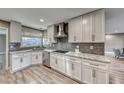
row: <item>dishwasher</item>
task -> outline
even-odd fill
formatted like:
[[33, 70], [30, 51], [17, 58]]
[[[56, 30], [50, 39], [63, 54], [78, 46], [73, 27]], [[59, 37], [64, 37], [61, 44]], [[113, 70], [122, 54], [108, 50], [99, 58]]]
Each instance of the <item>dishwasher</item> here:
[[43, 65], [49, 67], [50, 69], [50, 52], [46, 51], [43, 51]]

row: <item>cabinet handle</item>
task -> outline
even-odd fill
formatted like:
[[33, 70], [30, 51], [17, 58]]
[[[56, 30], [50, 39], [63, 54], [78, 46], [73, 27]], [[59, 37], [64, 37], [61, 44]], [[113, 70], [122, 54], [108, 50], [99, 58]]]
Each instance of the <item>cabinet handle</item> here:
[[90, 65], [98, 66], [100, 65], [96, 64], [90, 63]]
[[57, 63], [57, 58], [56, 60], [56, 65]]
[[74, 70], [74, 64], [72, 64], [72, 70]]
[[23, 62], [23, 58], [20, 59], [21, 63]]
[[95, 41], [95, 36], [96, 35], [92, 34], [92, 41]]
[[92, 77], [96, 78], [94, 77], [96, 77], [96, 73], [94, 69], [92, 71]]

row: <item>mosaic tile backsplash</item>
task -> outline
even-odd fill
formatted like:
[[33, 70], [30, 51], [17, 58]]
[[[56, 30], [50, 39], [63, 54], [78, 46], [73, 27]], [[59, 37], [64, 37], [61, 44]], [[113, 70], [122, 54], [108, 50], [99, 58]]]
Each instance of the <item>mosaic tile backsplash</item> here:
[[[104, 55], [104, 43], [68, 43], [68, 39], [66, 38], [61, 38], [63, 39], [58, 39], [57, 43], [58, 42], [59, 43], [54, 44], [54, 47], [58, 50], [64, 50], [71, 51], [75, 51], [76, 46], [79, 45], [79, 48], [80, 52], [84, 53], [88, 53], [100, 55]], [[90, 49], [90, 46], [93, 46], [93, 49]]]

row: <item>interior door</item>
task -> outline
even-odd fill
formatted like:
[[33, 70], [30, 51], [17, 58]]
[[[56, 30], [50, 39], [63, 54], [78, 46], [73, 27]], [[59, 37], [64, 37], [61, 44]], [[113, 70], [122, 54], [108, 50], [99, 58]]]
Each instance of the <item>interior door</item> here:
[[6, 43], [7, 37], [6, 38], [7, 34], [6, 36], [6, 30], [4, 28], [0, 28], [0, 70], [4, 69], [6, 64], [6, 58], [7, 60], [6, 56], [7, 58], [6, 52], [8, 48], [7, 47], [7, 41]]

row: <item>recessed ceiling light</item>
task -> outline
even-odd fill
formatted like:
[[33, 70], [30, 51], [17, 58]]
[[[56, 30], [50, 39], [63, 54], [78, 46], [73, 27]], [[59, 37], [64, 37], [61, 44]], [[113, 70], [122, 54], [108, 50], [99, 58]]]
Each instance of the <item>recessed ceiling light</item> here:
[[42, 19], [40, 19], [40, 22], [44, 22], [44, 20]]

